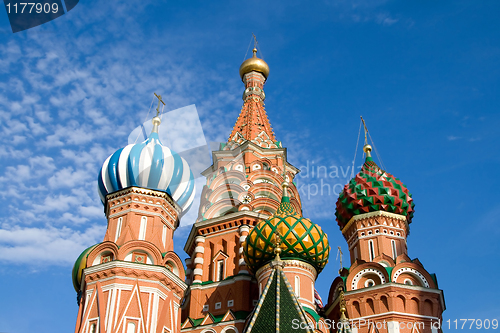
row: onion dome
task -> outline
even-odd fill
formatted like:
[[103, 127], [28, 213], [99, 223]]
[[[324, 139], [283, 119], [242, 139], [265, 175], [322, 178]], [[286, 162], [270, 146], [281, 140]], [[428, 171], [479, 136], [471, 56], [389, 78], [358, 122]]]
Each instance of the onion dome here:
[[336, 218], [339, 226], [342, 230], [353, 216], [365, 213], [377, 211], [383, 211], [402, 215], [407, 217], [407, 223], [411, 223], [414, 212], [414, 203], [411, 194], [403, 183], [399, 179], [379, 168], [370, 155], [371, 149], [371, 145], [365, 145], [363, 149], [367, 156], [364, 164], [360, 172], [346, 185], [340, 194], [336, 204]]
[[94, 246], [89, 247], [82, 252], [76, 261], [73, 267], [72, 272], [72, 279], [74, 288], [76, 292], [79, 292], [80, 290], [82, 275], [83, 270], [87, 267], [87, 258], [90, 252], [99, 244], [92, 245]]
[[153, 129], [150, 135], [144, 142], [137, 144], [130, 144], [114, 153], [105, 160], [98, 177], [98, 191], [102, 202], [105, 202], [106, 195], [132, 186], [167, 192], [181, 208], [181, 215], [189, 209], [193, 201], [195, 193], [194, 177], [187, 162], [175, 152], [162, 144], [159, 139], [158, 128], [161, 122], [160, 118], [156, 115], [153, 119]]
[[[286, 190], [287, 184], [283, 183], [284, 191], [281, 203], [275, 215], [268, 219], [260, 222], [250, 231], [243, 245], [243, 251], [245, 260], [250, 270], [255, 272], [261, 267], [275, 258], [274, 249], [277, 243], [281, 245], [280, 257], [283, 259], [295, 259], [307, 262], [313, 266], [319, 274], [328, 261], [330, 248], [327, 236], [318, 225], [298, 214], [290, 203], [290, 199]], [[277, 241], [276, 237], [281, 237]]]
[[261, 73], [267, 80], [267, 78], [269, 74], [269, 67], [267, 64], [263, 59], [257, 58], [256, 54], [258, 49], [254, 48], [253, 51], [253, 56], [250, 58], [244, 61], [241, 65], [239, 71], [241, 77], [243, 80], [244, 75], [252, 71], [256, 71]]

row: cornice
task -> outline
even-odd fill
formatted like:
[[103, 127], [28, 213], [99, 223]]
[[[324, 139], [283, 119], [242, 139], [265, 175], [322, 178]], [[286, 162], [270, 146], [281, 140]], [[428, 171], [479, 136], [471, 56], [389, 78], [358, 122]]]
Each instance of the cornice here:
[[195, 236], [201, 236], [197, 234], [199, 229], [208, 227], [226, 222], [240, 220], [246, 217], [253, 219], [264, 219], [269, 216], [255, 212], [251, 211], [239, 211], [230, 214], [194, 223], [192, 227], [184, 248], [184, 251], [189, 255], [191, 255], [189, 251], [193, 244]]
[[374, 211], [376, 212], [371, 212], [357, 215], [353, 216], [346, 225], [342, 229], [342, 233], [344, 234], [354, 222], [374, 217], [378, 217], [382, 216], [392, 218], [403, 221], [405, 222], [405, 226], [408, 231], [409, 227], [407, 221], [406, 216], [398, 214], [382, 211]]
[[82, 282], [87, 275], [98, 273], [107, 270], [115, 268], [133, 269], [137, 270], [163, 274], [167, 277], [180, 288], [184, 291], [187, 289], [187, 284], [183, 281], [176, 275], [165, 267], [161, 266], [144, 264], [115, 260], [85, 268], [82, 274]]
[[105, 210], [106, 216], [108, 216], [110, 207], [109, 208], [108, 201], [109, 201], [131, 193], [134, 193], [156, 197], [164, 199], [173, 206], [179, 215], [182, 210], [181, 207], [176, 203], [168, 193], [160, 191], [143, 188], [139, 187], [132, 186], [115, 192], [111, 193], [106, 196], [105, 206]]

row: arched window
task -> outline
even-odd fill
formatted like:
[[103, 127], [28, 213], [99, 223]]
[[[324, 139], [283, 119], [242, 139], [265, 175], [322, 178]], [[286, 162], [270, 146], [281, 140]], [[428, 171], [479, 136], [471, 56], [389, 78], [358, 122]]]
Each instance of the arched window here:
[[395, 240], [391, 240], [392, 251], [393, 255], [393, 259], [396, 259], [397, 255], [397, 251], [396, 244]]
[[127, 333], [135, 333], [136, 331], [136, 327], [135, 323], [131, 322], [128, 322], [127, 327]]
[[221, 281], [224, 280], [224, 260], [219, 260], [217, 263], [217, 281]]
[[163, 225], [162, 236], [162, 241], [164, 248], [166, 244], [167, 226], [165, 225]]
[[370, 261], [373, 261], [375, 256], [373, 240], [369, 240], [369, 247]]
[[123, 218], [124, 217], [119, 217], [118, 219], [116, 231], [115, 236], [115, 241], [114, 239], [115, 243], [118, 239], [121, 233]]
[[298, 299], [299, 297], [300, 299], [300, 278], [299, 276], [295, 276], [295, 293]]
[[147, 222], [147, 218], [148, 217], [145, 216], [141, 217], [141, 221], [140, 226], [139, 235], [138, 239], [141, 240], [145, 240], [146, 234]]

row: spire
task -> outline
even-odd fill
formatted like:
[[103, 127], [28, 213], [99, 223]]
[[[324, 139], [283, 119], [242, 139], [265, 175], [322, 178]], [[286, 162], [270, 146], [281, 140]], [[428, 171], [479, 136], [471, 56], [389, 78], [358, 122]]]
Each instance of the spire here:
[[339, 305], [340, 315], [339, 322], [337, 326], [337, 333], [351, 333], [351, 329], [349, 325], [349, 320], [347, 316], [346, 302], [344, 298], [344, 292], [342, 287], [339, 287], [339, 292], [340, 290], [339, 297], [340, 298]]
[[[258, 48], [254, 48], [252, 57], [244, 61], [240, 67], [240, 75], [245, 85], [245, 89], [242, 97], [244, 101], [240, 114], [235, 124], [228, 140], [228, 143], [233, 142], [240, 145], [247, 141], [250, 141], [263, 148], [280, 148], [281, 144], [277, 142], [264, 107], [265, 94], [263, 88], [266, 80], [269, 74], [269, 67], [265, 61], [257, 57]], [[227, 147], [233, 147], [232, 144]]]
[[368, 144], [367, 136], [368, 134], [368, 130], [365, 121], [361, 115], [361, 119], [364, 127], [364, 132], [365, 140], [363, 148], [363, 152], [364, 151], [366, 155], [366, 160], [364, 161], [373, 161], [371, 154], [372, 147]]
[[157, 112], [156, 116], [152, 119], [153, 127], [153, 128], [151, 133], [158, 133], [158, 128], [161, 123], [161, 120], [159, 116], [161, 112], [160, 110], [160, 106], [162, 103], [164, 107], [166, 105], [162, 99], [162, 96], [155, 93], [154, 94], [158, 99], [158, 105], [156, 110]]
[[290, 215], [297, 214], [296, 210], [290, 202], [290, 198], [288, 192], [288, 188], [289, 184], [286, 180], [286, 172], [285, 167], [284, 165], [283, 180], [282, 186], [283, 190], [281, 202], [276, 212], [276, 215]]

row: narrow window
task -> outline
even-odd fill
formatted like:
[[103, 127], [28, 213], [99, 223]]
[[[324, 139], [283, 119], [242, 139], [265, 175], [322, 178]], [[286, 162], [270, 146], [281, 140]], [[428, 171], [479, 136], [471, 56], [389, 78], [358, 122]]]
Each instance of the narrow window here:
[[116, 230], [115, 239], [114, 241], [116, 242], [120, 236], [122, 227], [123, 217], [119, 217], [118, 219], [117, 226]]
[[147, 217], [143, 216], [141, 219], [141, 221], [139, 233], [139, 240], [145, 240], [147, 224]]
[[92, 323], [90, 326], [89, 333], [96, 333], [96, 323]]
[[354, 250], [354, 259], [356, 260], [358, 258], [357, 247], [355, 247]]
[[217, 281], [222, 281], [224, 278], [224, 260], [219, 260], [217, 264], [218, 271], [217, 273], [217, 277], [218, 277]]
[[300, 296], [300, 280], [299, 276], [295, 276], [295, 292], [298, 299]]
[[128, 322], [127, 327], [127, 333], [135, 333], [136, 329], [136, 327], [135, 323], [131, 322]]
[[396, 243], [395, 240], [391, 240], [392, 249], [393, 255], [393, 259], [396, 259], [397, 255]]
[[375, 256], [374, 251], [374, 247], [373, 242], [371, 239], [369, 242], [370, 261], [373, 261]]
[[165, 225], [163, 225], [162, 237], [162, 241], [164, 248], [166, 244], [167, 226]]

